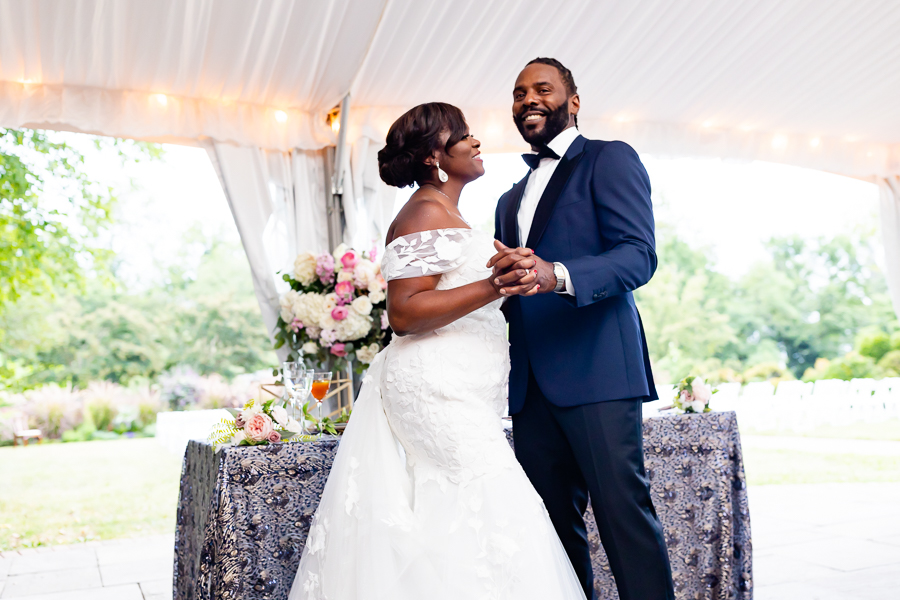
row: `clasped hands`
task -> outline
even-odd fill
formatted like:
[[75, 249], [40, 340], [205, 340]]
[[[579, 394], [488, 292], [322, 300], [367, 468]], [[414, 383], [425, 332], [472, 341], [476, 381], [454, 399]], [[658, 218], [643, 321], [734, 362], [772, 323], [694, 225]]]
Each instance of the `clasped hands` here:
[[486, 266], [493, 269], [490, 281], [498, 293], [503, 296], [511, 296], [515, 295], [530, 296], [540, 293], [552, 292], [557, 284], [557, 279], [554, 273], [553, 264], [542, 259], [534, 254], [533, 250], [526, 248], [509, 248], [496, 239], [494, 243], [498, 253], [489, 260]]

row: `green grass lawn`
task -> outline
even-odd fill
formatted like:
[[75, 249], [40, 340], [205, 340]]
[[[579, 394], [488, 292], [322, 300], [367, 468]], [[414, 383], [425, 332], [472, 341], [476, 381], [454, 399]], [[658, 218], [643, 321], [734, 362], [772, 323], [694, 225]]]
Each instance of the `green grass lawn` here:
[[900, 482], [900, 456], [866, 456], [843, 454], [833, 454], [752, 448], [744, 448], [745, 471], [749, 485], [828, 483]]
[[875, 423], [853, 423], [845, 425], [822, 425], [804, 432], [797, 432], [785, 430], [760, 430], [742, 427], [741, 431], [748, 434], [763, 435], [798, 436], [825, 438], [860, 439], [889, 441], [900, 441], [900, 419], [894, 419]]
[[0, 550], [99, 539], [173, 532], [182, 459], [169, 453], [152, 438], [129, 440], [33, 444], [26, 447], [0, 447]]

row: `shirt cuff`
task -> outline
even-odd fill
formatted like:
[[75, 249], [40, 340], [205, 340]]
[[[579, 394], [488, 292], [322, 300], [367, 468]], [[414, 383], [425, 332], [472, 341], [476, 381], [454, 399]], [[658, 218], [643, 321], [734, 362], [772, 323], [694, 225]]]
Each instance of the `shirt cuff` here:
[[565, 279], [565, 289], [556, 293], [562, 294], [564, 293], [573, 296], [577, 295], [575, 293], [574, 285], [568, 271], [567, 267], [563, 263], [559, 263], [561, 266], [564, 273]]

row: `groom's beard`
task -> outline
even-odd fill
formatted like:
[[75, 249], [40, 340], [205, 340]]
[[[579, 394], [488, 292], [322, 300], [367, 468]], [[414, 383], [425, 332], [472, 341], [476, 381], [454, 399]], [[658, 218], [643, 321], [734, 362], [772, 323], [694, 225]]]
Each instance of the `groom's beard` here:
[[569, 121], [569, 107], [568, 100], [567, 100], [555, 110], [548, 112], [532, 108], [525, 108], [522, 113], [536, 110], [544, 114], [545, 120], [543, 128], [535, 130], [526, 130], [524, 118], [520, 115], [514, 116], [514, 121], [518, 130], [525, 141], [534, 146], [539, 146], [546, 145], [567, 128]]

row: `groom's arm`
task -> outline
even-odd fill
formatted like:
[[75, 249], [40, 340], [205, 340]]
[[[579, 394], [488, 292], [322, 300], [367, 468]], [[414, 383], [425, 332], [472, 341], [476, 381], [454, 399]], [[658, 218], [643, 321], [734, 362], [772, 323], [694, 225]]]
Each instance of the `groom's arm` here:
[[606, 144], [597, 156], [591, 181], [591, 193], [596, 206], [598, 231], [609, 250], [595, 256], [585, 256], [562, 261], [568, 270], [575, 292], [575, 297], [560, 296], [579, 307], [635, 290], [648, 282], [656, 270], [655, 230], [649, 177], [637, 154], [629, 145], [622, 142], [611, 142]]

